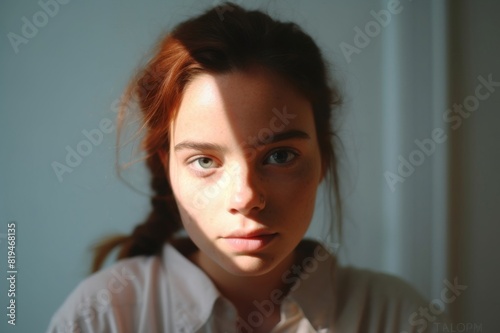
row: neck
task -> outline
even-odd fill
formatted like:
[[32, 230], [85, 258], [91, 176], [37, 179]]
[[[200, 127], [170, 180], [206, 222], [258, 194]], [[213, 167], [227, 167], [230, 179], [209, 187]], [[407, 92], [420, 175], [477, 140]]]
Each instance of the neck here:
[[[255, 311], [262, 311], [262, 307], [266, 304], [266, 311], [271, 313], [266, 315], [267, 321], [261, 328], [265, 330], [273, 327], [280, 321], [280, 308], [277, 299], [281, 300], [291, 286], [286, 284], [282, 279], [283, 273], [291, 267], [295, 259], [295, 253], [293, 252], [274, 268], [270, 271], [264, 274], [256, 276], [241, 276], [232, 274], [219, 266], [216, 262], [212, 261], [209, 257], [198, 251], [191, 258], [192, 261], [205, 271], [215, 284], [221, 294], [231, 302], [236, 308], [240, 317], [245, 320], [249, 314]], [[255, 333], [261, 330], [254, 330]]]

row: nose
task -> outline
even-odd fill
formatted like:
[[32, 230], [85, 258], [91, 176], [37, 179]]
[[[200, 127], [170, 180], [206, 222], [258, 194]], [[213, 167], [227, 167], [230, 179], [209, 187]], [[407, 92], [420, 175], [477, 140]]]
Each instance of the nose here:
[[237, 214], [248, 215], [263, 210], [266, 204], [266, 199], [264, 191], [264, 181], [257, 171], [253, 170], [251, 166], [238, 164], [237, 166], [233, 168], [231, 184], [228, 190], [228, 211], [232, 214]]

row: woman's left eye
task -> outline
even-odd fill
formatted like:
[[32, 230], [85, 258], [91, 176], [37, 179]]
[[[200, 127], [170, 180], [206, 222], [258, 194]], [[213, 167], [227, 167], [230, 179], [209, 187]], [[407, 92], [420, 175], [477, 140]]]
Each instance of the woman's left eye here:
[[272, 153], [268, 156], [266, 160], [266, 164], [285, 164], [293, 160], [298, 154], [290, 150], [277, 150]]

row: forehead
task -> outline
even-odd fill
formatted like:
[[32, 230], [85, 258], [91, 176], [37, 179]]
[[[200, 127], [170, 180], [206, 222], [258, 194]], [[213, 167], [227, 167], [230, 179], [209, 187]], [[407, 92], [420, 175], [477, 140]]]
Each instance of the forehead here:
[[[313, 117], [310, 103], [288, 82], [279, 76], [260, 69], [249, 71], [237, 71], [224, 74], [202, 74], [196, 77], [186, 88], [175, 120], [172, 125], [172, 141], [176, 142], [184, 139], [199, 140], [215, 139], [217, 137], [231, 136], [237, 140], [242, 140], [272, 126], [277, 127], [276, 122], [280, 121], [291, 129], [299, 127], [304, 130], [313, 130]], [[287, 116], [283, 117], [283, 111]]]

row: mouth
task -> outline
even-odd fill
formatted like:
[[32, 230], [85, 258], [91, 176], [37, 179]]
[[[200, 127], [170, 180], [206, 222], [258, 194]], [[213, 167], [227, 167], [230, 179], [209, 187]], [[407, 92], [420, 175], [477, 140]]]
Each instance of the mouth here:
[[222, 238], [227, 245], [233, 249], [239, 252], [253, 252], [261, 250], [274, 240], [278, 234], [277, 233], [255, 232], [249, 233], [236, 233]]

